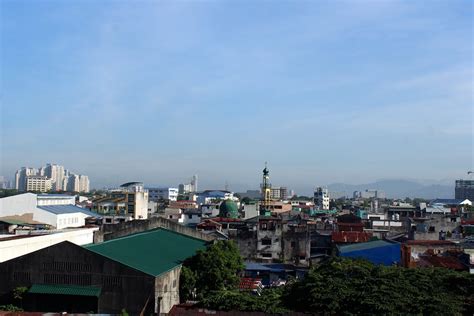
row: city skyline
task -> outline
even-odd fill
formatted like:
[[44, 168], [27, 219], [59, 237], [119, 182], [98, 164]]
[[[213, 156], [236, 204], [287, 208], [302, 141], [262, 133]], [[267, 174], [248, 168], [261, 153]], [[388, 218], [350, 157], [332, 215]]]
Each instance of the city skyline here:
[[467, 171], [473, 169], [472, 48], [472, 1], [431, 2], [429, 8], [421, 2], [309, 2], [289, 3], [142, 2], [138, 5], [124, 2], [46, 2], [1, 1], [1, 23], [2, 51], [1, 173], [10, 179], [19, 167], [55, 161], [90, 175], [92, 187], [110, 186], [131, 180], [139, 180], [152, 185], [185, 182], [192, 174], [199, 174], [202, 187], [224, 187], [226, 180], [231, 188], [258, 188], [263, 163], [268, 160], [274, 184], [296, 189], [334, 183], [367, 183], [380, 179], [428, 179], [452, 181], [466, 176]]

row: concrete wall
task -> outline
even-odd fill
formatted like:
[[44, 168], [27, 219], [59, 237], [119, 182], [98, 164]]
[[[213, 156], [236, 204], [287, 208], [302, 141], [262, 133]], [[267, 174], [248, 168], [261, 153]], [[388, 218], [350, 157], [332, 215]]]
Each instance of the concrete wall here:
[[120, 224], [108, 225], [103, 225], [100, 231], [95, 232], [94, 237], [94, 243], [105, 241], [145, 231], [158, 228], [165, 228], [188, 236], [208, 241], [214, 240], [214, 237], [208, 235], [196, 230], [196, 229], [184, 226], [164, 218], [159, 217], [155, 217], [147, 220], [137, 220], [125, 222]]
[[155, 283], [155, 312], [159, 314], [167, 314], [175, 304], [179, 304], [179, 278], [181, 270], [181, 266], [179, 266], [163, 274], [156, 278]]
[[36, 194], [30, 193], [25, 193], [18, 195], [0, 198], [0, 216], [21, 215], [27, 213], [32, 213], [36, 210], [37, 202], [37, 198]]
[[39, 250], [64, 241], [69, 241], [78, 245], [92, 244], [93, 240], [94, 231], [98, 231], [98, 228], [85, 228], [83, 229], [73, 230], [32, 237], [25, 237], [16, 239], [0, 241], [0, 263], [38, 250]]

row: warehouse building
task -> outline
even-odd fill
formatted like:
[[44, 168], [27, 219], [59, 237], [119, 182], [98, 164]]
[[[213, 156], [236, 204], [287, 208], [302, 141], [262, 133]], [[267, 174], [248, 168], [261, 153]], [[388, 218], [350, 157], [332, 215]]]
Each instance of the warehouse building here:
[[124, 310], [131, 315], [140, 314], [164, 314], [169, 312], [173, 305], [179, 303], [179, 278], [182, 262], [187, 258], [194, 255], [198, 249], [205, 249], [205, 241], [187, 236], [164, 229], [157, 229], [116, 239], [98, 244], [93, 244], [82, 247], [66, 241], [5, 262], [0, 265], [0, 305], [8, 303], [14, 289], [18, 287], [28, 287], [23, 306], [26, 311], [83, 313], [120, 314]]

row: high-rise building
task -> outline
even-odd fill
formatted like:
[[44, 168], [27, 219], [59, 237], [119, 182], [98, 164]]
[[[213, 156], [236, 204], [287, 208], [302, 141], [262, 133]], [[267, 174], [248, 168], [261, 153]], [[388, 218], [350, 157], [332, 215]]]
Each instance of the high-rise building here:
[[178, 188], [179, 194], [184, 194], [193, 193], [197, 192], [198, 188], [198, 176], [196, 175], [194, 175], [191, 179], [190, 183], [179, 184]]
[[83, 192], [88, 193], [90, 190], [90, 184], [88, 176], [84, 175], [80, 175], [79, 177], [80, 183], [80, 190], [77, 192]]
[[44, 171], [44, 176], [50, 178], [53, 186], [53, 190], [56, 191], [60, 191], [64, 188], [62, 186], [65, 173], [64, 167], [60, 165], [48, 163], [45, 168]]
[[[27, 184], [27, 177], [44, 177], [50, 180], [45, 182], [46, 187], [48, 187], [50, 181], [51, 187], [47, 190], [60, 191], [89, 192], [90, 188], [90, 185], [88, 177], [84, 175], [76, 175], [71, 173], [62, 166], [48, 163], [47, 165], [38, 169], [26, 167], [23, 167], [16, 172], [15, 177], [15, 188], [20, 191], [28, 191]], [[35, 178], [30, 181], [31, 185], [38, 182], [40, 178]], [[41, 191], [39, 190], [33, 190], [30, 186], [30, 190], [35, 191]], [[36, 189], [36, 184], [34, 184]]]
[[34, 168], [24, 167], [23, 167], [17, 171], [15, 175], [15, 189], [19, 190], [20, 191], [27, 191], [27, 177], [30, 176], [34, 176], [38, 174], [38, 170]]
[[317, 187], [314, 192], [314, 202], [317, 207], [322, 210], [329, 210], [329, 199], [330, 201], [329, 193], [327, 188]]
[[27, 176], [26, 179], [26, 191], [42, 192], [46, 192], [51, 191], [52, 187], [52, 182], [50, 178], [43, 176], [35, 175], [33, 176]]
[[468, 199], [471, 201], [474, 201], [474, 180], [464, 180], [460, 179], [455, 181], [455, 198], [463, 200]]

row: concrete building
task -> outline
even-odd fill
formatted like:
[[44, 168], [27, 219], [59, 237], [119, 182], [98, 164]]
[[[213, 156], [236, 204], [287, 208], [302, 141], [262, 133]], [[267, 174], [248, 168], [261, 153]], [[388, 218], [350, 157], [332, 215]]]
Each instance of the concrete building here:
[[356, 199], [370, 199], [374, 198], [381, 199], [385, 199], [386, 197], [386, 195], [384, 191], [372, 189], [368, 189], [364, 191], [354, 191], [353, 194], [353, 198]]
[[326, 188], [319, 187], [315, 189], [314, 194], [314, 200], [315, 206], [322, 210], [329, 210], [329, 199], [330, 201], [329, 193], [327, 188]]
[[51, 179], [44, 176], [27, 176], [26, 179], [26, 186], [25, 191], [42, 192], [47, 192], [52, 190], [52, 183]]
[[270, 188], [270, 198], [273, 200], [287, 200], [288, 198], [288, 189], [285, 187], [274, 187]]
[[48, 163], [44, 169], [44, 176], [45, 176], [51, 179], [52, 187], [53, 191], [62, 191], [63, 189], [63, 180], [65, 175], [65, 171], [64, 166], [53, 164]]
[[[99, 217], [97, 214], [76, 206], [72, 204], [48, 203], [48, 199], [43, 195], [39, 200], [36, 194], [30, 193], [26, 193], [7, 197], [0, 199], [0, 217], [9, 216], [24, 216], [27, 214], [31, 214], [32, 220], [59, 229], [74, 227], [81, 227], [85, 225], [85, 219], [91, 217]], [[50, 200], [57, 200], [54, 196]]]
[[[48, 190], [59, 191], [84, 192], [90, 192], [90, 184], [88, 176], [82, 175], [76, 175], [64, 169], [64, 166], [48, 163], [47, 165], [39, 169], [23, 167], [15, 173], [15, 188], [20, 191], [37, 191], [46, 192], [41, 190], [33, 190], [33, 188], [41, 188], [45, 184], [48, 188], [50, 182], [51, 188]], [[28, 189], [28, 177], [35, 177], [30, 180], [30, 189]]]
[[15, 179], [15, 189], [19, 191], [26, 191], [27, 185], [27, 177], [30, 176], [34, 176], [38, 174], [38, 170], [34, 168], [24, 167], [20, 168], [17, 172], [16, 170]]
[[149, 200], [149, 201], [153, 201], [157, 202], [162, 200], [169, 201], [177, 201], [179, 190], [178, 188], [173, 188], [168, 187], [164, 188], [148, 188]]
[[179, 184], [178, 191], [179, 189], [179, 194], [185, 194], [198, 192], [198, 176], [196, 175], [194, 175], [191, 179], [190, 183]]
[[28, 293], [22, 307], [27, 311], [41, 311], [77, 313], [122, 314], [124, 310], [131, 315], [167, 314], [173, 306], [179, 303], [179, 279], [182, 261], [194, 255], [196, 251], [205, 249], [205, 241], [190, 237], [164, 229], [159, 229], [132, 235], [82, 247], [66, 241], [5, 262], [0, 265], [0, 296], [6, 296], [19, 286], [28, 287]]
[[197, 199], [197, 203], [201, 205], [204, 204], [210, 204], [215, 202], [229, 199], [237, 202], [238, 200], [235, 196], [234, 198], [234, 193], [229, 191], [223, 190], [206, 190], [204, 191], [198, 195]]
[[455, 198], [463, 200], [468, 199], [471, 201], [474, 201], [474, 180], [456, 180], [455, 183]]
[[122, 199], [125, 203], [125, 213], [124, 215], [133, 217], [133, 219], [144, 219], [148, 218], [148, 191], [144, 188], [143, 183], [139, 182], [129, 182], [122, 185], [119, 190], [111, 192], [110, 197], [112, 199]]

